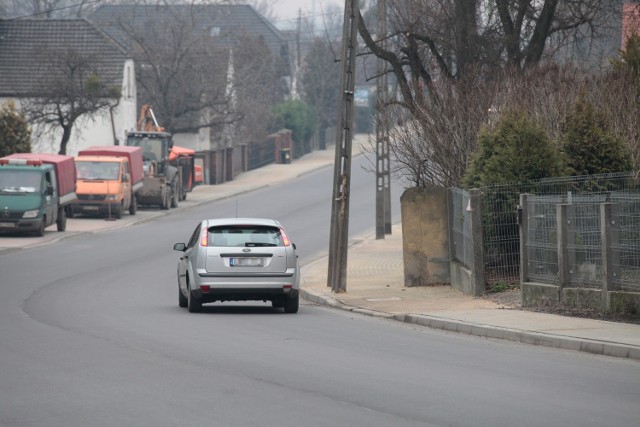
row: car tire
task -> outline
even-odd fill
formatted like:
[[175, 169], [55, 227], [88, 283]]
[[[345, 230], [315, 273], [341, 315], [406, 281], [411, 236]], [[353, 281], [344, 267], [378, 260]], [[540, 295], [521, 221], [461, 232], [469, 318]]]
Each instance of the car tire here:
[[283, 308], [285, 305], [285, 301], [281, 299], [276, 299], [278, 300], [272, 300], [272, 307], [275, 308]]
[[202, 311], [202, 301], [194, 296], [192, 291], [189, 289], [187, 305], [188, 311], [191, 313], [197, 313]]
[[284, 302], [284, 309], [285, 313], [297, 313], [299, 308], [299, 295], [297, 295], [293, 298], [287, 298]]
[[66, 230], [67, 217], [66, 212], [66, 208], [61, 206], [58, 210], [58, 217], [56, 223], [57, 227], [57, 231], [62, 232]]
[[178, 287], [178, 303], [179, 307], [184, 308], [188, 307], [188, 300], [184, 295], [181, 290], [179, 284]]

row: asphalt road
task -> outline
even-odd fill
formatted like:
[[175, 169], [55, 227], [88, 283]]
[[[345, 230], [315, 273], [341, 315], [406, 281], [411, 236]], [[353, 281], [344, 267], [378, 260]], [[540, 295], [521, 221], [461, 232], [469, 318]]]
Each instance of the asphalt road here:
[[[220, 304], [208, 305], [200, 315], [178, 308], [175, 266], [178, 254], [170, 249], [175, 242], [185, 241], [203, 216], [267, 216], [277, 218], [286, 226], [305, 263], [327, 250], [332, 170], [328, 168], [283, 185], [175, 213], [158, 220], [123, 229], [63, 240], [52, 245], [0, 255], [0, 426], [8, 426], [320, 426], [597, 426], [608, 425], [637, 427], [640, 414], [640, 366], [638, 362], [457, 335], [305, 304], [291, 316], [262, 303]], [[350, 231], [353, 236], [374, 230], [374, 191], [372, 176], [363, 173], [354, 159]], [[400, 217], [395, 203], [395, 220]]]

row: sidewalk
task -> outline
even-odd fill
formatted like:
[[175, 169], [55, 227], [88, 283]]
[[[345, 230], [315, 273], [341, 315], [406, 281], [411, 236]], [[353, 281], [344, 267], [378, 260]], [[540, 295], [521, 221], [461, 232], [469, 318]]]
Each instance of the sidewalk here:
[[[640, 360], [640, 325], [577, 318], [506, 308], [492, 301], [463, 294], [450, 286], [404, 288], [403, 282], [402, 236], [400, 224], [394, 224], [391, 235], [382, 240], [375, 240], [374, 235], [361, 237], [357, 243], [349, 248], [347, 270], [347, 292], [335, 294], [327, 287], [327, 256], [302, 266], [301, 295], [308, 301], [358, 313], [387, 318], [414, 324], [490, 338], [497, 338], [532, 344]], [[333, 147], [323, 151], [315, 151], [287, 165], [271, 165], [239, 175], [235, 180], [219, 185], [196, 187], [178, 207], [170, 210], [140, 209], [135, 216], [125, 215], [120, 220], [108, 221], [98, 218], [76, 218], [67, 220], [67, 232], [57, 232], [55, 226], [48, 227], [43, 238], [0, 235], [0, 254], [30, 247], [45, 245], [64, 238], [129, 226], [178, 212], [184, 209], [214, 200], [222, 199], [289, 180], [333, 164], [335, 155]], [[364, 136], [358, 135], [354, 140], [354, 155], [367, 145]]]
[[533, 312], [505, 307], [486, 298], [468, 296], [450, 286], [418, 287], [403, 287], [402, 231], [400, 223], [392, 226], [392, 235], [387, 235], [384, 240], [375, 240], [375, 235], [371, 235], [349, 248], [347, 267], [346, 292], [335, 294], [326, 286], [328, 270], [327, 256], [302, 267], [303, 278], [302, 293], [306, 300], [358, 313], [387, 318], [418, 325], [490, 338], [495, 338], [610, 356], [640, 360], [640, 325], [595, 320]]

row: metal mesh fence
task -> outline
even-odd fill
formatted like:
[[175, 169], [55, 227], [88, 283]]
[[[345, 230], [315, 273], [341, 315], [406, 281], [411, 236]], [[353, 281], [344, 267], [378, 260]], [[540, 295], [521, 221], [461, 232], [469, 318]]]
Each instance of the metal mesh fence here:
[[452, 242], [452, 254], [455, 260], [461, 263], [469, 269], [473, 269], [473, 244], [471, 228], [471, 213], [465, 208], [469, 204], [470, 196], [468, 191], [457, 188], [450, 189], [451, 204], [450, 206], [451, 212], [450, 216], [452, 220], [451, 228]]
[[612, 217], [612, 221], [615, 228], [615, 234], [612, 240], [613, 251], [615, 255], [613, 258], [613, 269], [614, 273], [613, 282], [616, 285], [622, 290], [627, 290], [636, 292], [640, 292], [640, 194], [636, 193], [620, 193], [612, 196], [612, 202], [618, 204], [619, 208], [614, 210]]
[[531, 196], [527, 201], [526, 211], [528, 212], [528, 227], [525, 231], [528, 237], [527, 254], [529, 274], [530, 279], [542, 283], [554, 284], [558, 269], [557, 231], [556, 214], [556, 204], [561, 203], [561, 198], [557, 197], [541, 196]]
[[[483, 246], [485, 257], [485, 279], [487, 283], [518, 283], [520, 274], [519, 229], [517, 218], [517, 209], [520, 194], [525, 193], [541, 196], [557, 196], [559, 200], [570, 200], [578, 205], [574, 211], [576, 228], [579, 226], [582, 231], [571, 240], [577, 261], [588, 260], [591, 264], [582, 263], [581, 272], [575, 271], [575, 283], [592, 284], [600, 278], [597, 265], [601, 260], [601, 252], [596, 247], [599, 243], [599, 224], [599, 218], [591, 208], [581, 206], [578, 202], [581, 195], [598, 196], [603, 200], [617, 192], [636, 193], [640, 190], [640, 186], [631, 173], [620, 173], [575, 177], [564, 177], [497, 185], [481, 188], [482, 198]], [[548, 281], [548, 276], [558, 269], [554, 264], [554, 250], [551, 246], [554, 238], [555, 206], [536, 206], [533, 224], [537, 227], [533, 238], [536, 246], [529, 249], [535, 252], [537, 263], [530, 272], [537, 280]], [[628, 215], [625, 220], [630, 223], [638, 219]]]

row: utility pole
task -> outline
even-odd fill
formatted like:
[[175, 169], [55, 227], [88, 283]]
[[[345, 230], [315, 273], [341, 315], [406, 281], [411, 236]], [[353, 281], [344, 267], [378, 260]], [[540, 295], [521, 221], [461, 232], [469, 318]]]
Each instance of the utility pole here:
[[[389, 121], [384, 115], [384, 111], [388, 98], [388, 87], [385, 63], [381, 58], [377, 58], [377, 109], [376, 132], [376, 239], [384, 239], [386, 234], [391, 234], [390, 166], [389, 147], [389, 133], [388, 129]], [[378, 29], [378, 38], [383, 49], [386, 49], [387, 25], [386, 0], [378, 0], [377, 7]]]
[[301, 66], [301, 52], [300, 43], [302, 20], [302, 12], [301, 8], [299, 8], [297, 21], [296, 42], [296, 50], [297, 64], [298, 70]]
[[341, 84], [341, 98], [339, 108], [336, 136], [331, 223], [329, 256], [328, 279], [327, 285], [336, 293], [346, 291], [347, 252], [348, 246], [348, 231], [352, 142], [355, 66], [357, 50], [357, 31], [358, 21], [357, 0], [345, 0], [343, 31], [343, 38]]

